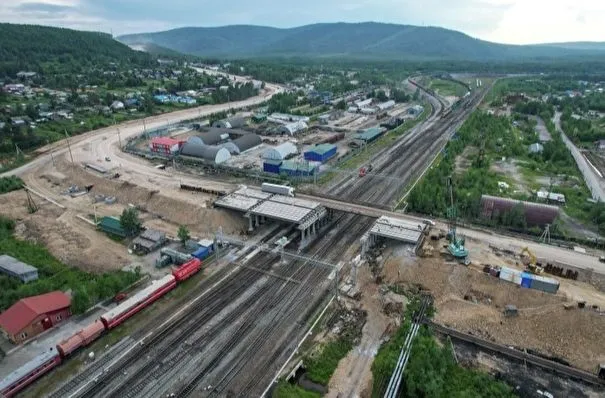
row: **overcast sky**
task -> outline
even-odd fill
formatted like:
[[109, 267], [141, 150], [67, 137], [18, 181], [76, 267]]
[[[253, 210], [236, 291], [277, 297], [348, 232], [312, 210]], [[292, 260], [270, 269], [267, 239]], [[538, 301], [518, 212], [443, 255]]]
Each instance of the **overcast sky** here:
[[523, 44], [530, 43], [569, 41], [605, 41], [605, 0], [247, 0], [0, 0], [0, 22], [40, 24], [109, 32], [116, 34], [156, 31], [185, 26], [217, 26], [233, 24], [250, 24], [283, 27], [290, 27], [319, 22], [353, 22], [372, 21], [444, 27], [462, 31], [474, 37], [498, 42]]

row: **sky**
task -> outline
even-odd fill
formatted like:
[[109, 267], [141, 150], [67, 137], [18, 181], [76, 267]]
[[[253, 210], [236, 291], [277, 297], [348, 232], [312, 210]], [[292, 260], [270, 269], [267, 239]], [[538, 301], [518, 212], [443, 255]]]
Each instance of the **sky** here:
[[249, 24], [281, 27], [285, 28], [320, 22], [361, 22], [370, 21], [429, 26], [438, 26], [461, 31], [473, 37], [496, 42], [516, 44], [573, 41], [605, 41], [605, 1], [601, 0], [79, 0], [78, 0], [0, 0], [0, 22], [36, 24], [59, 26], [76, 29], [101, 31], [118, 35], [122, 34], [157, 31], [186, 26], [218, 26], [236, 24]]

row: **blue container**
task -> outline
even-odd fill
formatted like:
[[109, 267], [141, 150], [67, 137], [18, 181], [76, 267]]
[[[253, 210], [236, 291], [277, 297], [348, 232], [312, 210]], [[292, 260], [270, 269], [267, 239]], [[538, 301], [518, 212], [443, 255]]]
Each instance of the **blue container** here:
[[263, 171], [266, 172], [278, 174], [280, 173], [280, 167], [282, 162], [280, 161], [264, 161], [263, 166]]
[[534, 278], [534, 275], [530, 273], [524, 272], [521, 275], [521, 286], [525, 288], [531, 288], [532, 286], [532, 282]]
[[205, 247], [201, 247], [191, 254], [193, 255], [192, 256], [199, 259], [200, 260], [202, 260], [208, 257], [210, 253], [209, 252], [208, 248]]

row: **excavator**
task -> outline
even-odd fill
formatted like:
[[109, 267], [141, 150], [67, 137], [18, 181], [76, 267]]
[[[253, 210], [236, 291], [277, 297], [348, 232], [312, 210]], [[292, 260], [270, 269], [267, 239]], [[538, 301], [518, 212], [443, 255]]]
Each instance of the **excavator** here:
[[528, 247], [524, 247], [520, 252], [520, 256], [522, 261], [527, 268], [527, 272], [528, 271], [534, 274], [540, 274], [543, 272], [543, 268], [537, 264], [537, 257], [531, 251]]

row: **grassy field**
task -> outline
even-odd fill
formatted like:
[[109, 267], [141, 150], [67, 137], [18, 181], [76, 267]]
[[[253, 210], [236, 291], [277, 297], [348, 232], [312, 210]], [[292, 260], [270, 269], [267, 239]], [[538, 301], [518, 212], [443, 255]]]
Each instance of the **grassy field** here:
[[450, 80], [436, 79], [431, 79], [429, 84], [429, 88], [434, 90], [438, 94], [442, 96], [453, 96], [462, 97], [467, 93], [468, 89], [463, 85], [459, 83]]

